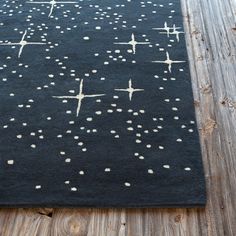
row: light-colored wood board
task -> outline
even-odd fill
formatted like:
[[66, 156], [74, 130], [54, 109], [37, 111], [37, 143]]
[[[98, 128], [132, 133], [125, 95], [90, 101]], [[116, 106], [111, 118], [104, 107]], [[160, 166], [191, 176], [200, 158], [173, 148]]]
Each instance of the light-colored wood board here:
[[197, 118], [199, 127], [207, 187], [208, 199], [206, 209], [26, 209], [0, 209], [0, 236], [31, 236], [35, 235], [44, 236], [50, 235], [57, 236], [79, 235], [98, 236], [126, 236], [151, 236], [155, 235], [178, 236], [211, 236], [236, 235], [236, 157], [236, 50], [236, 25], [235, 21], [236, 9], [236, 0], [182, 0], [183, 15], [190, 66]]

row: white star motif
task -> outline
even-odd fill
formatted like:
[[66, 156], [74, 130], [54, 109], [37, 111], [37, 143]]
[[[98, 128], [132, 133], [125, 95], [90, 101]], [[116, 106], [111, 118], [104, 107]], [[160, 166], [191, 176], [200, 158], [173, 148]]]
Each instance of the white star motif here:
[[181, 27], [175, 27], [177, 26], [173, 25], [173, 31], [171, 32], [166, 33], [168, 32], [160, 32], [160, 34], [168, 34], [168, 38], [170, 34], [171, 35], [176, 35], [176, 38], [179, 43], [179, 34], [184, 34], [184, 32], [183, 31], [179, 31], [176, 29]]
[[53, 98], [66, 99], [77, 99], [78, 101], [77, 106], [76, 115], [78, 118], [78, 116], [80, 112], [82, 101], [85, 98], [90, 98], [94, 97], [105, 96], [105, 94], [95, 94], [87, 95], [83, 93], [83, 78], [80, 83], [80, 87], [79, 94], [78, 94], [74, 96], [53, 96]]
[[52, 0], [47, 2], [45, 1], [41, 1], [43, 2], [39, 1], [35, 2], [37, 1], [29, 1], [25, 3], [38, 4], [50, 4], [51, 6], [50, 11], [48, 17], [50, 17], [52, 15], [54, 8], [56, 4], [74, 4], [78, 2], [64, 1], [60, 1]]
[[132, 33], [131, 37], [131, 41], [127, 42], [116, 42], [113, 44], [127, 45], [131, 45], [132, 47], [133, 54], [137, 53], [136, 52], [136, 45], [141, 45], [150, 44], [150, 42], [139, 42], [135, 40], [135, 37], [133, 33]]
[[173, 29], [177, 30], [175, 29], [180, 29], [180, 27], [174, 27], [176, 26], [170, 27], [166, 24], [168, 23], [166, 22], [165, 21], [164, 26], [163, 28], [153, 28], [153, 30], [160, 30], [158, 31], [163, 30], [165, 30], [168, 37], [169, 37], [170, 33], [170, 30], [175, 30]]
[[6, 43], [0, 43], [0, 46], [12, 46], [19, 45], [20, 47], [18, 54], [18, 58], [20, 58], [23, 50], [25, 46], [30, 45], [44, 45], [47, 43], [39, 42], [28, 42], [25, 38], [27, 34], [27, 30], [26, 30], [23, 35], [22, 38], [19, 42], [15, 43], [10, 43], [12, 42]]
[[130, 78], [129, 83], [129, 87], [125, 89], [115, 89], [115, 91], [122, 91], [130, 93], [129, 94], [129, 99], [131, 102], [133, 94], [135, 92], [140, 92], [145, 90], [143, 89], [136, 89], [132, 87], [132, 81]]
[[168, 66], [169, 71], [171, 74], [172, 64], [180, 63], [184, 63], [186, 61], [175, 61], [170, 59], [169, 54], [170, 53], [166, 52], [166, 58], [167, 56], [166, 60], [162, 61], [151, 61], [154, 63], [161, 63], [169, 65]]

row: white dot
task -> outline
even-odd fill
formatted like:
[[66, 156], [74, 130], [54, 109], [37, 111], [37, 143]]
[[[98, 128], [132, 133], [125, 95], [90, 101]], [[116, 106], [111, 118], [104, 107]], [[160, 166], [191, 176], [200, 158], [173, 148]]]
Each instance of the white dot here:
[[171, 167], [168, 165], [163, 165], [163, 168], [169, 169]]
[[190, 167], [186, 167], [185, 169], [184, 167], [185, 171], [191, 171], [191, 168]]
[[112, 170], [109, 168], [105, 168], [104, 172], [105, 171], [106, 172], [110, 172]]
[[80, 170], [82, 171], [79, 171], [80, 176], [81, 175], [84, 175], [84, 171]]
[[77, 188], [75, 187], [71, 187], [71, 191], [77, 191]]
[[103, 113], [101, 111], [97, 111], [95, 112], [97, 115], [101, 115]]
[[148, 173], [150, 174], [154, 174], [154, 171], [152, 169], [148, 169]]
[[13, 165], [14, 164], [14, 160], [8, 160], [7, 162], [9, 165]]
[[87, 41], [90, 39], [88, 36], [84, 36], [83, 39]]
[[35, 189], [41, 189], [41, 185], [37, 185], [36, 184]]
[[126, 182], [123, 184], [127, 187], [130, 187], [132, 185], [128, 182]]

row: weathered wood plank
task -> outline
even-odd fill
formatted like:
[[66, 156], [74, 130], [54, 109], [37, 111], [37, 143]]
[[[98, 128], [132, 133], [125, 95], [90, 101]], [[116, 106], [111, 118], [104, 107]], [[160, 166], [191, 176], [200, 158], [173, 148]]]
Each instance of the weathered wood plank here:
[[0, 235], [6, 236], [47, 235], [87, 235], [92, 236], [97, 235], [101, 236], [130, 235], [140, 236], [165, 235], [187, 235], [210, 235], [236, 235], [236, 170], [236, 160], [235, 156], [236, 150], [236, 98], [236, 84], [235, 80], [236, 70], [236, 26], [235, 22], [236, 6], [236, 0], [182, 0], [184, 20], [193, 86], [197, 116], [200, 132], [204, 164], [207, 183], [208, 201], [206, 209], [120, 209], [54, 209], [32, 209], [26, 210], [18, 209], [0, 210]]
[[50, 226], [51, 222], [51, 218], [46, 215], [41, 214], [35, 209], [3, 209], [5, 210], [1, 210], [0, 219], [0, 235], [9, 236], [17, 236], [21, 235], [28, 236], [45, 235], [49, 235]]

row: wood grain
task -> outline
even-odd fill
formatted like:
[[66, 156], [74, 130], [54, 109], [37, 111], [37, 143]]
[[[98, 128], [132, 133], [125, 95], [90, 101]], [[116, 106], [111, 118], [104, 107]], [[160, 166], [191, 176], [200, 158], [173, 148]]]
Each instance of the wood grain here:
[[54, 235], [66, 236], [70, 235], [109, 236], [117, 235], [144, 236], [161, 235], [188, 236], [207, 235], [211, 236], [236, 235], [236, 160], [235, 156], [236, 152], [236, 46], [236, 26], [235, 22], [236, 6], [236, 0], [182, 0], [182, 4], [188, 51], [189, 55], [196, 110], [200, 132], [205, 172], [207, 184], [208, 200], [206, 209], [75, 209], [0, 209], [0, 236], [41, 236]]

